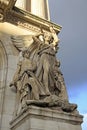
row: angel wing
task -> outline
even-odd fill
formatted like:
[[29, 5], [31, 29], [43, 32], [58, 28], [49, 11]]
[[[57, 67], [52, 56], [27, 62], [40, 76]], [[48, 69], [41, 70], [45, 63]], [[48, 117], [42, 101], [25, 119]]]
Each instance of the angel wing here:
[[17, 56], [19, 53], [19, 59], [20, 61], [23, 57], [22, 56], [22, 51], [26, 49], [28, 49], [30, 53], [30, 58], [34, 60], [36, 60], [36, 57], [38, 57], [38, 54], [37, 53], [39, 49], [41, 44], [42, 44], [41, 40], [39, 39], [37, 35], [36, 36], [32, 35], [28, 35], [24, 36], [23, 35], [21, 36], [11, 36], [11, 39], [13, 44], [18, 51], [17, 52]]
[[25, 48], [30, 46], [33, 42], [33, 40], [32, 35], [24, 35], [20, 36], [22, 35], [16, 36], [12, 35], [11, 38], [11, 40], [14, 46], [15, 46], [18, 51], [21, 51]]

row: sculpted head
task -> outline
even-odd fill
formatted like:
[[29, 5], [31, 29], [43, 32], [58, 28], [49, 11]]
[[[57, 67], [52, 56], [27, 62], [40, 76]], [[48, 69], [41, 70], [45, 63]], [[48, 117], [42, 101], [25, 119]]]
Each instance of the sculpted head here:
[[49, 29], [51, 33], [55, 33], [54, 27], [51, 25], [50, 24]]

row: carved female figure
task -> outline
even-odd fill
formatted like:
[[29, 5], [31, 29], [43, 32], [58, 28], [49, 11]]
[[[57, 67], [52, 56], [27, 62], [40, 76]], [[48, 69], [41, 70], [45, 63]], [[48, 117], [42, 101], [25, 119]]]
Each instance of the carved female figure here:
[[23, 58], [21, 62], [20, 60], [17, 67], [17, 69], [14, 75], [13, 80], [10, 85], [11, 86], [15, 85], [13, 86], [15, 86], [17, 90], [17, 94], [19, 99], [19, 105], [21, 102], [22, 108], [25, 107], [26, 101], [27, 100], [39, 100], [39, 95], [44, 95], [44, 93], [42, 89], [43, 88], [42, 85], [36, 77], [34, 73], [34, 72], [36, 69], [36, 64], [32, 61], [29, 59], [30, 54], [29, 50], [24, 50], [23, 52], [22, 50], [22, 54]]

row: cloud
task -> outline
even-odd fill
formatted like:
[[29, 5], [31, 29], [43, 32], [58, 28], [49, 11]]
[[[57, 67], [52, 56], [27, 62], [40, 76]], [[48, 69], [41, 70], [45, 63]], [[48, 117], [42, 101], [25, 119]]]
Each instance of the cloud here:
[[87, 105], [85, 101], [86, 98], [87, 100], [87, 83], [83, 84], [81, 84], [75, 87], [76, 86], [72, 86], [68, 87], [67, 91], [68, 89], [69, 100], [70, 102], [75, 103], [79, 106], [78, 107], [79, 112], [84, 114], [87, 113]]
[[87, 130], [87, 105], [86, 101], [87, 97], [87, 62], [86, 58], [87, 52], [87, 16], [87, 0], [75, 0], [71, 1], [69, 0], [63, 1], [59, 1], [55, 0], [55, 4], [53, 0], [49, 0], [50, 9], [51, 19], [56, 23], [62, 25], [63, 28], [62, 29], [59, 35], [60, 41], [61, 41], [59, 45], [59, 51], [57, 55], [61, 63], [61, 70], [64, 76], [66, 87], [67, 85], [67, 90], [69, 97], [69, 101], [73, 103], [76, 103], [78, 106], [79, 113], [83, 113], [84, 115], [84, 121], [82, 125], [83, 129], [83, 130]]
[[83, 119], [82, 130], [87, 130], [87, 113], [82, 115], [85, 117]]
[[75, 84], [80, 84], [85, 82], [86, 80], [87, 82], [87, 62], [85, 56], [86, 58], [87, 52], [87, 17], [87, 0], [75, 0], [69, 1], [71, 0], [62, 1], [58, 1], [56, 0], [54, 4], [54, 2], [53, 0], [49, 0], [50, 10], [51, 17], [52, 21], [56, 22], [58, 24], [62, 25], [63, 28], [62, 29], [59, 35], [60, 40], [59, 49], [60, 47], [58, 54], [58, 58], [60, 59], [61, 63], [62, 72], [64, 75], [65, 80], [69, 87], [69, 85], [71, 85], [75, 86]]

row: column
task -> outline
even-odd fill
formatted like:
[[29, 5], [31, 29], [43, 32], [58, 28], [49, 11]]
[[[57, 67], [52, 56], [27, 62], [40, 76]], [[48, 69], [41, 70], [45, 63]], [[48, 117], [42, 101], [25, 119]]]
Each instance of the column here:
[[23, 9], [24, 10], [31, 12], [33, 14], [45, 19], [50, 20], [49, 8], [48, 1], [49, 0], [17, 0], [16, 6]]
[[31, 13], [43, 18], [44, 18], [48, 20], [50, 20], [49, 11], [48, 4], [48, 0], [31, 0]]
[[16, 5], [18, 7], [24, 10], [26, 10], [26, 0], [17, 0]]

